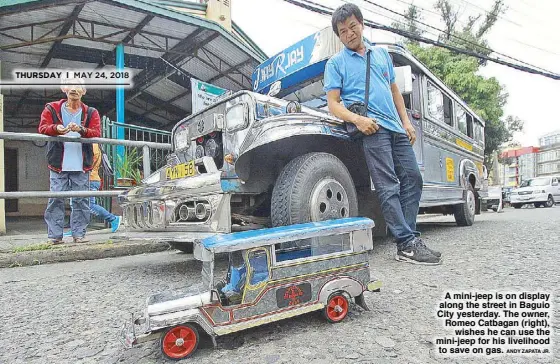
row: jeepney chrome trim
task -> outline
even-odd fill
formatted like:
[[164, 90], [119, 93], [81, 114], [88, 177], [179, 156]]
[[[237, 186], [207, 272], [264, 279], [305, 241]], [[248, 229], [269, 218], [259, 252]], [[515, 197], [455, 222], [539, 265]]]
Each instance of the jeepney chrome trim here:
[[283, 312], [245, 321], [239, 323], [228, 325], [214, 327], [215, 334], [219, 336], [239, 331], [258, 326], [292, 317], [319, 310], [323, 308], [325, 304], [319, 303], [313, 304], [294, 309], [288, 310]]
[[160, 330], [161, 329], [183, 323], [194, 322], [200, 325], [205, 332], [213, 336], [214, 332], [213, 328], [204, 316], [200, 312], [198, 308], [190, 309], [171, 313], [153, 316], [150, 317], [150, 331]]
[[152, 304], [148, 306], [148, 315], [151, 316], [166, 314], [179, 311], [183, 311], [189, 309], [196, 308], [211, 303], [210, 295], [210, 291], [195, 295], [184, 297], [163, 302], [157, 303]]

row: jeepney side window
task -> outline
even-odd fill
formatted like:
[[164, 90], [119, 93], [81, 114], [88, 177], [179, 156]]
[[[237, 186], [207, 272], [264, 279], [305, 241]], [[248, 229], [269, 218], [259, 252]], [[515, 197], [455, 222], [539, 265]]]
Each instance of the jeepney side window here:
[[464, 134], [467, 135], [467, 115], [466, 110], [462, 107], [458, 105], [457, 106], [456, 111], [457, 115], [457, 119], [458, 127], [459, 131]]
[[444, 123], [450, 126], [453, 126], [452, 100], [434, 85], [428, 81], [428, 114], [437, 121]]
[[318, 256], [336, 253], [339, 253], [351, 250], [351, 244], [350, 233], [336, 235], [324, 236], [312, 238], [311, 247], [311, 256]]
[[484, 128], [478, 119], [475, 119], [475, 139], [481, 143], [484, 144]]
[[251, 269], [250, 275], [249, 279], [250, 285], [256, 285], [269, 279], [268, 256], [266, 250], [262, 249], [258, 249], [260, 250], [251, 251], [248, 258]]
[[444, 114], [443, 109], [443, 93], [432, 84], [429, 81], [427, 85], [428, 103], [428, 115], [437, 121], [443, 122], [444, 119], [443, 114]]
[[473, 138], [473, 116], [468, 113], [466, 114], [467, 128], [467, 136], [471, 138]]

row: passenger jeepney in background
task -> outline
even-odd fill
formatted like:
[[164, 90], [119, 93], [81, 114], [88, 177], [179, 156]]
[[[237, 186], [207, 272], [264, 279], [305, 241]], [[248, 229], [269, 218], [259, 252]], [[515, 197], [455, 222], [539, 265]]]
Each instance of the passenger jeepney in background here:
[[[194, 258], [202, 262], [202, 283], [186, 288], [179, 294], [168, 293], [156, 294], [148, 299], [145, 315], [123, 328], [122, 337], [128, 347], [159, 336], [163, 355], [171, 359], [182, 359], [190, 356], [196, 351], [201, 335], [208, 335], [216, 346], [216, 337], [311, 312], [322, 310], [325, 319], [332, 323], [341, 322], [348, 315], [350, 301], [354, 299], [357, 305], [369, 310], [362, 294], [366, 291], [379, 291], [382, 282], [370, 278], [369, 253], [373, 248], [372, 235], [373, 221], [367, 218], [347, 218], [341, 219], [218, 235], [194, 242]], [[229, 269], [224, 280], [215, 283], [214, 268], [215, 254], [229, 253]], [[141, 334], [136, 335], [136, 325], [145, 327]]]
[[[354, 216], [372, 217], [376, 222], [376, 234], [386, 234], [386, 227], [360, 144], [349, 137], [343, 122], [328, 113], [322, 82], [326, 61], [342, 47], [332, 30], [325, 29], [305, 39], [266, 61], [253, 73], [254, 91], [238, 92], [179, 122], [172, 131], [173, 152], [168, 158], [167, 165], [144, 180], [143, 184], [122, 194], [119, 200], [123, 208], [125, 226], [135, 231], [170, 232], [170, 239], [180, 242], [189, 242], [218, 233], [227, 233], [243, 229], [286, 225]], [[417, 140], [413, 147], [425, 182], [419, 212], [453, 214], [458, 225], [465, 226], [472, 225], [479, 210], [483, 183], [484, 121], [403, 47], [397, 44], [376, 44], [388, 48], [396, 69], [396, 79], [403, 94], [407, 111], [416, 130]], [[179, 249], [190, 250], [193, 246], [187, 244]]]

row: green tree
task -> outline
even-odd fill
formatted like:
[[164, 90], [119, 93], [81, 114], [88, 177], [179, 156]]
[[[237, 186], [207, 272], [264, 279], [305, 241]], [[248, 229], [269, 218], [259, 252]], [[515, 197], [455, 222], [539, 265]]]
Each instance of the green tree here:
[[[411, 4], [403, 15], [407, 19], [403, 22], [393, 22], [392, 27], [403, 30], [418, 36], [422, 36], [424, 33], [423, 29], [419, 27], [420, 23], [418, 23], [423, 21], [423, 17], [421, 13], [419, 8], [412, 4]], [[407, 40], [407, 43], [412, 44], [418, 44], [417, 40]]]
[[[512, 140], [514, 132], [523, 130], [523, 123], [519, 118], [511, 116], [504, 117], [504, 108], [508, 96], [505, 90], [494, 77], [485, 77], [478, 74], [479, 68], [485, 65], [479, 59], [442, 48], [434, 46], [427, 47], [421, 46], [416, 42], [407, 41], [407, 46], [412, 53], [449, 87], [455, 91], [474, 111], [486, 121], [485, 136], [485, 165], [491, 166], [493, 152], [498, 150], [501, 145]], [[484, 37], [496, 22], [499, 17], [505, 10], [502, 0], [496, 0], [491, 10], [487, 13], [469, 17], [462, 29], [458, 28], [458, 13], [453, 7], [448, 0], [439, 0], [434, 7], [439, 11], [445, 26], [444, 32], [438, 37], [441, 42], [487, 55], [491, 53]], [[407, 21], [401, 25], [400, 29], [406, 30], [418, 35], [422, 31], [417, 29], [421, 16], [420, 10], [412, 4], [405, 14]]]

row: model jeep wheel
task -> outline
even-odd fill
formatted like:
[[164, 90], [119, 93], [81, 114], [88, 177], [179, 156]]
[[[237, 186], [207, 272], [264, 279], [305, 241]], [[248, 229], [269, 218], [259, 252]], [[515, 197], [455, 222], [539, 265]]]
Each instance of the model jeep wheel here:
[[198, 330], [194, 327], [188, 324], [173, 327], [164, 332], [160, 341], [162, 353], [168, 358], [174, 360], [179, 360], [187, 358], [195, 352], [198, 346], [199, 338]]
[[296, 158], [286, 165], [280, 174], [274, 187], [272, 197], [271, 218], [273, 226], [281, 226], [312, 221], [320, 221], [352, 216], [357, 216], [358, 210], [357, 196], [353, 181], [345, 165], [336, 156], [326, 153], [309, 153]]
[[545, 207], [549, 208], [554, 206], [554, 200], [552, 196], [553, 195], [549, 195], [547, 201], [544, 205], [545, 205]]
[[458, 226], [469, 226], [473, 225], [475, 217], [476, 209], [476, 199], [474, 189], [469, 183], [466, 193], [466, 199], [465, 203], [458, 205], [454, 206], [454, 215], [456, 222]]
[[327, 321], [331, 323], [337, 323], [342, 321], [346, 317], [348, 313], [349, 307], [348, 299], [343, 294], [339, 292], [331, 295], [328, 300], [326, 305], [323, 310], [323, 314]]

